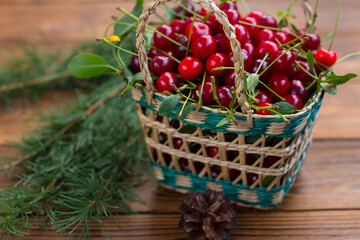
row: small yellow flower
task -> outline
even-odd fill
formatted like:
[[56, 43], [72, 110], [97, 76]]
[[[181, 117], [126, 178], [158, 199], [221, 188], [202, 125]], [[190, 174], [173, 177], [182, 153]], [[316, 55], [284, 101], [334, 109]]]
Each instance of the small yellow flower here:
[[111, 42], [113, 42], [120, 41], [120, 38], [118, 36], [114, 35], [113, 35], [107, 39]]

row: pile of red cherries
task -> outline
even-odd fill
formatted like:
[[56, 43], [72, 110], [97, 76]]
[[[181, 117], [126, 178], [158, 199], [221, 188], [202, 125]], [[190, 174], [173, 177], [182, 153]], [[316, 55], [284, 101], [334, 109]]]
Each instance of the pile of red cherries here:
[[[317, 88], [311, 73], [311, 69], [303, 53], [309, 50], [313, 53], [316, 63], [316, 70], [319, 74], [324, 68], [331, 67], [336, 61], [336, 53], [320, 47], [320, 37], [316, 34], [303, 31], [295, 31], [288, 27], [280, 27], [275, 18], [260, 11], [253, 11], [246, 16], [241, 16], [235, 3], [228, 1], [218, 6], [227, 16], [230, 23], [234, 26], [236, 38], [240, 42], [245, 71], [249, 74], [256, 73], [260, 75], [260, 80], [264, 85], [259, 84], [256, 89], [256, 101], [251, 102], [259, 107], [266, 107], [280, 101], [285, 101], [300, 110]], [[148, 52], [150, 72], [157, 77], [155, 84], [157, 90], [162, 93], [176, 93], [172, 85], [180, 87], [190, 81], [197, 86], [191, 93], [191, 99], [198, 101], [201, 93], [202, 106], [219, 105], [214, 101], [213, 86], [211, 76], [215, 78], [215, 89], [219, 101], [222, 106], [229, 108], [233, 96], [233, 88], [235, 84], [235, 77], [233, 55], [230, 42], [223, 31], [223, 27], [213, 14], [209, 14], [204, 8], [197, 13], [205, 18], [194, 18], [193, 12], [197, 12], [192, 4], [186, 2], [187, 12], [180, 6], [175, 11], [177, 16], [186, 16], [182, 18], [176, 17], [169, 25], [163, 24], [158, 26], [153, 36], [153, 43]], [[140, 72], [138, 59], [135, 55], [131, 61], [131, 68], [133, 72]], [[256, 113], [264, 115], [271, 115], [268, 110], [259, 108]], [[288, 51], [289, 47], [293, 46], [303, 40], [301, 47]], [[284, 54], [278, 60], [268, 67], [280, 54]], [[252, 25], [241, 24], [240, 21], [245, 22]], [[163, 35], [173, 40], [166, 39]], [[228, 67], [222, 70], [221, 67]], [[296, 39], [296, 35], [301, 37]]]

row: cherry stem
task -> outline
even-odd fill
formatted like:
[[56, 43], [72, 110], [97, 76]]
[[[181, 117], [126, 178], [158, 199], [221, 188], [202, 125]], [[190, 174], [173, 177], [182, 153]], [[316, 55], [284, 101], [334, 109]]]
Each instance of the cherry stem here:
[[354, 52], [356, 53], [352, 53], [345, 56], [341, 58], [337, 61], [336, 62], [333, 66], [335, 66], [335, 64], [337, 64], [347, 59], [348, 58], [360, 55], [360, 52]]
[[228, 113], [229, 114], [232, 116], [232, 115], [231, 111], [227, 108], [223, 106], [222, 105], [219, 101], [216, 90], [215, 77], [213, 76], [211, 76], [211, 81], [212, 85], [213, 95], [214, 99], [222, 109], [226, 110]]
[[202, 105], [202, 97], [204, 84], [206, 77], [206, 71], [204, 71], [202, 83], [199, 96], [198, 95], [199, 99], [198, 103], [199, 109]]
[[155, 11], [154, 15], [155, 13], [155, 17], [156, 16], [165, 24], [169, 25], [169, 21], [162, 16], [158, 13]]
[[186, 56], [187, 58], [190, 46], [190, 42], [193, 29], [193, 28], [195, 21], [196, 17], [195, 19], [195, 15], [194, 14], [191, 26], [189, 35], [186, 49]]
[[299, 63], [295, 61], [296, 66], [303, 70], [306, 74], [312, 77], [312, 78], [317, 80], [318, 79], [317, 76], [316, 76], [312, 74], [302, 67]]
[[[171, 84], [171, 86], [176, 92], [178, 94], [183, 98], [185, 99], [188, 97], [186, 96], [182, 93], [181, 92], [179, 88], [174, 84]], [[191, 101], [196, 102], [195, 100], [190, 99]]]
[[211, 69], [211, 72], [219, 71], [220, 69], [220, 71], [223, 70], [233, 70], [236, 68], [232, 67], [219, 67]]
[[315, 80], [310, 83], [312, 84], [309, 84], [306, 88], [306, 90], [309, 90], [316, 82], [317, 84], [317, 80]]
[[[255, 74], [259, 74], [258, 73], [266, 59], [269, 57], [269, 53], [267, 52], [261, 62], [255, 73]], [[264, 71], [262, 73], [266, 71], [264, 69]], [[259, 76], [260, 78], [261, 73]]]
[[186, 104], [190, 98], [192, 91], [190, 91], [189, 94], [186, 99], [178, 116], [179, 121], [182, 117], [182, 114]]
[[181, 61], [176, 58], [175, 57], [160, 49], [154, 46], [150, 47], [153, 48], [158, 51], [162, 53], [168, 57], [172, 59], [178, 63], [179, 65]]
[[337, 12], [335, 25], [334, 32], [332, 36], [331, 42], [328, 49], [330, 51], [332, 47], [335, 37], [337, 30], [339, 18], [340, 2], [340, 0], [338, 0], [337, 3]]
[[[186, 49], [186, 47], [174, 40], [165, 35], [148, 24], [146, 24], [146, 28], [147, 27], [152, 30], [154, 31], [163, 37], [175, 44], [181, 47]], [[121, 8], [116, 8], [120, 11], [126, 15], [134, 19], [135, 20], [139, 21], [139, 18], [132, 14], [126, 11], [125, 9]]]
[[277, 115], [279, 115], [284, 121], [284, 122], [288, 123], [291, 122], [282, 115], [282, 114], [275, 110], [273, 109], [279, 109], [275, 107], [277, 106], [269, 106], [261, 107], [251, 104], [250, 103], [250, 107], [256, 110], [257, 111], [262, 110], [260, 109], [264, 109], [274, 113]]
[[136, 27], [137, 23], [132, 23], [132, 24], [120, 21], [121, 22], [116, 22], [109, 24], [106, 28], [104, 32], [104, 36], [106, 37], [109, 30], [112, 26], [118, 25], [122, 25], [129, 26], [122, 31], [123, 32], [125, 32], [132, 28], [136, 29]]

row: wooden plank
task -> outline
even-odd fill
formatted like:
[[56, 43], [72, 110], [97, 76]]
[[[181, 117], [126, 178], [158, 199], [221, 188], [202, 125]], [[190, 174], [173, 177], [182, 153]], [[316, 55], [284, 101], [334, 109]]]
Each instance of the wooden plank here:
[[[237, 211], [236, 218], [238, 225], [231, 233], [231, 239], [245, 239], [262, 240], [266, 238], [267, 240], [304, 239], [360, 239], [360, 210], [354, 210], [342, 211], [334, 210], [332, 211], [241, 211]], [[115, 221], [107, 216], [104, 221], [103, 229], [111, 239], [135, 239], [139, 240], [166, 239], [182, 239], [186, 238], [186, 234], [184, 230], [178, 228], [179, 214], [174, 212], [170, 214], [144, 214], [129, 216], [116, 216], [116, 220], [120, 224], [122, 228], [118, 228]], [[37, 227], [27, 236], [31, 239], [64, 239], [70, 236], [65, 233], [61, 233], [57, 234], [52, 231], [41, 234]], [[97, 229], [96, 225], [92, 223], [91, 239], [105, 239], [106, 235]], [[74, 234], [74, 240], [79, 235]]]

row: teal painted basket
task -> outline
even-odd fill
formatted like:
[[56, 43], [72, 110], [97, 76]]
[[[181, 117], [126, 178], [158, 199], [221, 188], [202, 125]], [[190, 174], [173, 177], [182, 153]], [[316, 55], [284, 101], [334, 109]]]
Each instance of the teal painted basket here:
[[[222, 191], [235, 202], [243, 206], [265, 209], [273, 208], [280, 204], [294, 182], [298, 172], [305, 160], [307, 150], [311, 141], [315, 119], [321, 105], [323, 93], [321, 92], [313, 96], [305, 107], [298, 113], [284, 116], [290, 121], [286, 124], [281, 117], [276, 115], [267, 116], [254, 114], [247, 101], [242, 79], [243, 73], [241, 50], [240, 45], [236, 38], [234, 28], [229, 22], [226, 15], [211, 0], [190, 0], [214, 14], [223, 27], [224, 33], [229, 39], [233, 53], [236, 91], [237, 99], [242, 112], [233, 114], [237, 121], [232, 121], [217, 128], [217, 124], [224, 118], [224, 112], [218, 109], [203, 106], [197, 111], [192, 111], [179, 121], [177, 117], [177, 111], [184, 103], [180, 102], [169, 116], [163, 117], [158, 115], [159, 107], [165, 96], [154, 90], [154, 83], [149, 70], [147, 56], [145, 48], [145, 31], [150, 15], [154, 13], [157, 7], [170, 0], [153, 0], [144, 9], [140, 17], [136, 35], [140, 68], [146, 85], [145, 89], [135, 87], [131, 90], [133, 97], [138, 104], [138, 112], [148, 149], [151, 156], [156, 178], [162, 185], [180, 192], [197, 191], [203, 192], [208, 188]], [[311, 10], [304, 0], [305, 11], [310, 18], [311, 24]]]

